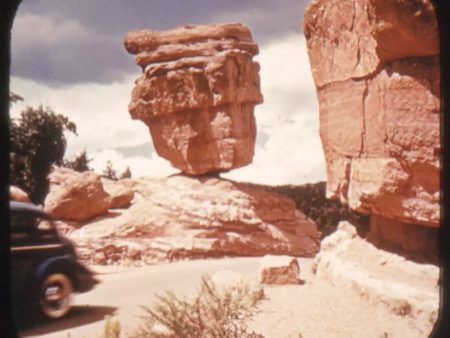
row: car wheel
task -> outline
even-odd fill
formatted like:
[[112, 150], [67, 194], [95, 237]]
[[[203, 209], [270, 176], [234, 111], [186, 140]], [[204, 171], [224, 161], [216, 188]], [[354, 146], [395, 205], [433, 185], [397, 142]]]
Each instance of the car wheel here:
[[69, 277], [62, 273], [53, 273], [46, 276], [41, 285], [39, 293], [39, 303], [42, 314], [48, 318], [53, 319], [57, 319], [63, 317], [69, 312], [71, 304], [71, 298], [73, 291], [73, 285]]

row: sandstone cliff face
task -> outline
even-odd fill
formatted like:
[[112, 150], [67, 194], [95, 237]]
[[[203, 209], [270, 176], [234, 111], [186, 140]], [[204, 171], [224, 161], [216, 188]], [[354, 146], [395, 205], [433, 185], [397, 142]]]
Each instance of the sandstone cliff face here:
[[353, 209], [406, 223], [411, 223], [434, 227], [439, 226], [439, 164], [440, 142], [439, 44], [437, 24], [433, 8], [429, 0], [402, 1], [398, 0], [350, 0], [336, 1], [313, 0], [306, 11], [303, 25], [313, 75], [317, 89], [320, 112], [320, 132], [327, 164], [327, 195], [349, 204]]
[[262, 256], [266, 254], [286, 254], [298, 256], [312, 256], [318, 251], [319, 237], [316, 224], [295, 208], [294, 202], [288, 198], [222, 179], [205, 177], [195, 178], [184, 176], [174, 176], [160, 179], [144, 178], [137, 180], [123, 180], [125, 185], [133, 189], [135, 196], [129, 209], [121, 209], [85, 224], [67, 234], [78, 244], [81, 257], [88, 262], [99, 264], [146, 263], [175, 259], [232, 256]]
[[143, 75], [137, 79], [129, 109], [132, 118], [141, 120], [148, 125], [157, 153], [170, 161], [172, 165], [189, 174], [196, 175], [213, 172], [223, 172], [249, 164], [253, 157], [256, 130], [253, 112], [254, 105], [262, 102], [262, 96], [260, 92], [259, 65], [252, 60], [252, 56], [258, 53], [258, 47], [253, 41], [249, 29], [241, 24], [214, 24], [208, 25], [187, 26], [167, 31], [138, 30], [127, 33], [125, 37], [125, 46], [128, 52], [136, 55], [135, 62], [143, 68]]

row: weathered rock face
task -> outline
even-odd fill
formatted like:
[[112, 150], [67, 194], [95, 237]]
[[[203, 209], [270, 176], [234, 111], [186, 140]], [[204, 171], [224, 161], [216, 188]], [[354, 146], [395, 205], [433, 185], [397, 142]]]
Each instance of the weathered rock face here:
[[253, 41], [249, 29], [241, 24], [213, 24], [209, 25], [187, 26], [167, 31], [138, 30], [127, 33], [125, 37], [125, 46], [128, 52], [136, 54], [136, 63], [142, 67], [144, 73], [136, 82], [129, 108], [132, 118], [141, 120], [148, 125], [157, 153], [170, 161], [172, 165], [189, 174], [196, 175], [213, 172], [223, 172], [252, 163], [256, 131], [253, 113], [254, 105], [262, 102], [259, 77], [259, 64], [251, 60], [252, 56], [258, 53], [258, 47]]
[[281, 285], [286, 284], [299, 284], [300, 280], [299, 273], [300, 275], [300, 267], [298, 262], [296, 258], [289, 256], [281, 256], [267, 255], [262, 258], [260, 268], [260, 277], [261, 283], [266, 284], [277, 284]]
[[44, 202], [44, 207], [46, 211], [56, 218], [63, 220], [76, 221], [87, 221], [106, 213], [110, 206], [109, 195], [104, 191], [100, 176], [91, 171], [80, 173], [67, 168], [54, 167], [49, 177], [50, 185], [50, 190]]
[[402, 256], [379, 249], [357, 235], [356, 228], [347, 222], [341, 222], [336, 232], [322, 240], [320, 252], [315, 256], [315, 271], [318, 276], [328, 279], [334, 284], [351, 288], [361, 296], [371, 302], [378, 304], [382, 303], [398, 315], [410, 316], [425, 323], [431, 330], [437, 318], [439, 306], [439, 267], [431, 264], [420, 264], [406, 260]]
[[133, 187], [135, 195], [130, 208], [114, 211], [115, 215], [95, 220], [67, 234], [80, 246], [79, 252], [82, 258], [89, 262], [99, 264], [111, 264], [127, 262], [148, 263], [165, 260], [229, 256], [262, 256], [268, 254], [286, 254], [298, 256], [312, 256], [317, 252], [319, 244], [319, 235], [316, 224], [295, 208], [295, 204], [291, 199], [244, 185], [217, 178], [199, 177], [173, 176], [160, 179], [143, 178], [138, 180], [127, 180], [127, 185]]
[[402, 1], [398, 0], [349, 0], [339, 1], [313, 0], [305, 12], [303, 29], [307, 40], [308, 52], [317, 89], [320, 111], [320, 132], [327, 164], [327, 194], [349, 204], [353, 209], [406, 223], [411, 223], [435, 227], [439, 226], [439, 213], [440, 93], [439, 44], [437, 24], [433, 8], [429, 0]]
[[30, 202], [30, 200], [28, 194], [21, 189], [15, 186], [10, 186], [9, 189], [10, 200], [15, 201], [26, 202]]

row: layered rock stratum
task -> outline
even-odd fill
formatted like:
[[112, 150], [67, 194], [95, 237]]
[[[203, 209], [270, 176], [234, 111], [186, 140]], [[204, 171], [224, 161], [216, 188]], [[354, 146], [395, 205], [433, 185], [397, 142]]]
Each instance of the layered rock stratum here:
[[[62, 228], [68, 237], [77, 243], [80, 258], [91, 264], [149, 264], [161, 261], [169, 261], [181, 259], [230, 256], [263, 256], [267, 254], [284, 254], [313, 257], [319, 249], [319, 234], [316, 224], [296, 208], [292, 199], [248, 185], [214, 177], [201, 177], [197, 178], [181, 175], [164, 178], [123, 179], [118, 181], [103, 181], [109, 185], [117, 185], [126, 191], [131, 189], [133, 196], [129, 206], [118, 209], [112, 209], [112, 204], [94, 219], [81, 222], [66, 222]], [[67, 179], [62, 180], [63, 174], [67, 170], [56, 170], [56, 175], [60, 180], [51, 179], [51, 192], [59, 190], [60, 182], [64, 180], [67, 191], [79, 191], [78, 187], [83, 186], [85, 191], [91, 191], [90, 186], [97, 191], [100, 179], [87, 182], [84, 186], [70, 177], [82, 174], [70, 172]], [[76, 199], [72, 198], [64, 200], [72, 205], [64, 205], [67, 210], [74, 210], [84, 206]], [[103, 200], [111, 201], [108, 194]], [[89, 180], [90, 175], [84, 175]], [[108, 191], [114, 190], [109, 186]]]
[[339, 1], [313, 0], [306, 10], [303, 25], [313, 75], [317, 90], [320, 112], [320, 134], [324, 148], [327, 166], [327, 196], [339, 199], [359, 211], [402, 223], [438, 227], [440, 212], [439, 206], [440, 144], [440, 92], [439, 37], [434, 9], [429, 0], [402, 1], [398, 0], [349, 0]]
[[225, 172], [251, 163], [254, 152], [256, 129], [253, 113], [254, 106], [263, 100], [260, 90], [259, 64], [251, 59], [258, 51], [258, 47], [253, 41], [250, 30], [242, 24], [229, 23], [228, 24], [194, 25], [180, 27], [169, 31], [137, 30], [126, 33], [124, 45], [128, 52], [136, 55], [135, 62], [143, 68], [143, 75], [136, 80], [129, 109], [132, 118], [142, 120], [149, 128], [157, 153], [171, 162], [173, 166], [188, 174], [197, 175], [208, 173]]

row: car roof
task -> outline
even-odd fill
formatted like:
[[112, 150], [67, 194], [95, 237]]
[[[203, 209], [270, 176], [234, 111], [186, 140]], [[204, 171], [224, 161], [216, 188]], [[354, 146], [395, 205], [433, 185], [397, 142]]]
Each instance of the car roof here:
[[29, 202], [11, 201], [10, 202], [10, 210], [12, 211], [16, 211], [31, 212], [39, 214], [43, 216], [50, 217], [41, 207]]

